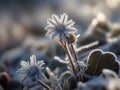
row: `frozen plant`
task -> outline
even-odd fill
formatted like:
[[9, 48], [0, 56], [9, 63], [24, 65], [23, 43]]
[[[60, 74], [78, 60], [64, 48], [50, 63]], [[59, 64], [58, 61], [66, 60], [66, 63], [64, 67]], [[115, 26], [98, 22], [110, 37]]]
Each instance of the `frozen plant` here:
[[[75, 47], [77, 46], [77, 41], [80, 35], [76, 33], [77, 31], [77, 30], [74, 26], [75, 22], [72, 20], [68, 20], [68, 15], [66, 14], [64, 14], [60, 16], [60, 17], [56, 15], [52, 15], [52, 17], [50, 18], [48, 18], [47, 23], [48, 24], [45, 29], [47, 30], [46, 35], [47, 36], [59, 42], [64, 49], [66, 53], [66, 55], [65, 59], [62, 59], [56, 56], [55, 55], [55, 59], [62, 63], [66, 65], [68, 69], [64, 72], [63, 72], [59, 75], [55, 75], [53, 71], [48, 67], [43, 67], [44, 63], [41, 59], [41, 61], [36, 61], [36, 59], [35, 55], [31, 56], [30, 58], [30, 62], [22, 61], [20, 63], [22, 67], [16, 72], [20, 75], [22, 83], [28, 88], [24, 88], [24, 90], [28, 90], [29, 86], [34, 86], [32, 85], [36, 83], [41, 87], [38, 87], [38, 89], [43, 90], [76, 90], [77, 86], [77, 83], [80, 82], [77, 90], [87, 90], [90, 81], [90, 86], [92, 80], [96, 84], [94, 81], [97, 79], [93, 79], [93, 77], [97, 77], [101, 74], [102, 70], [103, 70], [103, 72], [102, 76], [100, 76], [100, 80], [103, 80], [105, 75], [105, 78], [107, 82], [110, 75], [111, 76], [115, 76], [117, 75], [113, 73], [115, 72], [118, 73], [119, 69], [119, 65], [117, 61], [115, 60], [117, 59], [115, 55], [113, 53], [107, 52], [104, 53], [102, 50], [94, 50], [94, 51], [90, 53], [89, 57], [88, 57], [86, 62], [82, 61], [84, 60], [79, 60], [78, 53], [78, 52], [82, 50], [93, 46], [98, 44], [98, 42], [90, 43], [92, 44], [85, 45], [79, 48]], [[105, 70], [104, 70], [105, 68], [109, 69], [115, 71], [113, 72]], [[113, 80], [110, 76], [110, 79], [108, 80]], [[82, 82], [87, 82], [88, 80], [88, 83], [84, 83]], [[44, 68], [44, 72], [43, 70]]]
[[[63, 47], [66, 52], [67, 56], [66, 60], [60, 60], [60, 58], [59, 57], [55, 58], [59, 61], [65, 63], [63, 64], [67, 64], [68, 68], [71, 72], [73, 76], [74, 77], [75, 77], [77, 81], [83, 81], [83, 77], [84, 73], [85, 72], [87, 68], [87, 64], [80, 60], [79, 61], [78, 54], [77, 55], [78, 51], [82, 50], [83, 49], [88, 48], [90, 47], [86, 45], [85, 47], [78, 48], [80, 49], [78, 50], [76, 46], [77, 42], [78, 39], [80, 35], [78, 33], [77, 35], [77, 30], [74, 26], [75, 22], [72, 20], [68, 20], [68, 15], [66, 14], [60, 15], [60, 17], [56, 15], [53, 14], [51, 17], [52, 18], [48, 18], [47, 23], [48, 24], [45, 29], [46, 30], [47, 30], [46, 36], [47, 36], [53, 39], [58, 41]], [[92, 46], [96, 45], [96, 44], [95, 42]]]
[[20, 70], [19, 68], [17, 72], [20, 77], [21, 81], [24, 85], [30, 85], [34, 83], [36, 81], [43, 78], [44, 76], [43, 72], [42, 74], [42, 70], [44, 67], [43, 68], [44, 63], [43, 60], [39, 61], [36, 61], [36, 56], [34, 55], [33, 54], [30, 58], [30, 62], [23, 61], [22, 60], [20, 64], [21, 66]]
[[30, 62], [22, 61], [20, 62], [22, 63], [20, 63], [22, 67], [20, 69], [19, 68], [17, 72], [20, 77], [21, 81], [21, 84], [22, 82], [25, 86], [24, 90], [29, 90], [27, 89], [35, 84], [38, 84], [39, 82], [40, 86], [39, 88], [41, 89], [42, 87], [42, 90], [62, 90], [60, 84], [60, 80], [58, 79], [57, 78], [53, 73], [48, 67], [46, 67], [46, 71], [49, 77], [47, 77], [43, 71], [44, 67], [42, 66], [45, 64], [43, 60], [39, 61], [38, 62], [35, 55], [32, 55], [30, 58]]
[[75, 28], [74, 27], [75, 22], [71, 20], [68, 20], [68, 15], [66, 14], [61, 15], [60, 18], [56, 15], [53, 14], [51, 18], [48, 18], [47, 23], [48, 24], [45, 28], [45, 30], [47, 30], [46, 36], [49, 36], [51, 38], [56, 39], [60, 41], [66, 41], [67, 39], [71, 34], [72, 33], [74, 33], [78, 30]]

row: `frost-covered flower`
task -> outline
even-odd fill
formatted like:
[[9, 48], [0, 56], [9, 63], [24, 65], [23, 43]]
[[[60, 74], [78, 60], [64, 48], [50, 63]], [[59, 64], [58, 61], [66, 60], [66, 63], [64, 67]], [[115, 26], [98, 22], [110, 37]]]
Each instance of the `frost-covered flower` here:
[[30, 62], [22, 61], [21, 61], [20, 65], [23, 66], [19, 69], [18, 70], [17, 72], [20, 77], [21, 80], [23, 84], [28, 85], [32, 83], [32, 82], [36, 82], [35, 81], [44, 77], [44, 73], [43, 75], [42, 71], [44, 63], [43, 61], [36, 61], [36, 56], [34, 55], [33, 54], [30, 58]]
[[48, 18], [47, 23], [48, 24], [45, 29], [46, 30], [47, 30], [46, 36], [49, 36], [51, 38], [56, 39], [60, 40], [58, 39], [66, 40], [66, 37], [70, 37], [68, 36], [72, 33], [73, 34], [78, 30], [75, 28], [74, 27], [75, 22], [72, 20], [68, 20], [68, 15], [66, 14], [62, 14], [59, 18], [57, 15], [53, 14], [51, 18]]

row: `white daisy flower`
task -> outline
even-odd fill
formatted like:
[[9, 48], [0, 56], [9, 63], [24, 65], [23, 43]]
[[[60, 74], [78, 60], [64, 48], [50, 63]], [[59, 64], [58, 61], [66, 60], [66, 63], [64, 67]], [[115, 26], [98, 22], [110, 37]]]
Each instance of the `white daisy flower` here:
[[40, 79], [44, 77], [44, 74], [42, 72], [43, 67], [41, 67], [45, 64], [44, 63], [43, 61], [36, 61], [36, 57], [37, 56], [33, 55], [30, 57], [30, 62], [22, 61], [21, 61], [20, 65], [23, 66], [19, 69], [18, 70], [17, 72], [20, 77], [21, 80], [23, 84], [28, 85], [32, 83], [32, 82], [36, 82], [35, 81]]
[[58, 39], [66, 40], [66, 37], [70, 37], [68, 36], [72, 33], [78, 32], [77, 31], [76, 27], [75, 29], [74, 26], [75, 22], [72, 20], [68, 20], [68, 15], [66, 14], [64, 14], [59, 17], [58, 16], [53, 14], [51, 18], [48, 18], [47, 23], [48, 24], [45, 28], [45, 30], [47, 30], [46, 36], [49, 36], [51, 38], [56, 39], [60, 40]]

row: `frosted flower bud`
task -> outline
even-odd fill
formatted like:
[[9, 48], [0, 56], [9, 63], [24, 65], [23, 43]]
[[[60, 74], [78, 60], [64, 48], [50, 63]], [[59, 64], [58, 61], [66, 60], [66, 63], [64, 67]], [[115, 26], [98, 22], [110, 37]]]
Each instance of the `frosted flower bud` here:
[[66, 36], [66, 41], [67, 39], [68, 44], [74, 43], [76, 39], [75, 35], [73, 34], [69, 34], [69, 36]]

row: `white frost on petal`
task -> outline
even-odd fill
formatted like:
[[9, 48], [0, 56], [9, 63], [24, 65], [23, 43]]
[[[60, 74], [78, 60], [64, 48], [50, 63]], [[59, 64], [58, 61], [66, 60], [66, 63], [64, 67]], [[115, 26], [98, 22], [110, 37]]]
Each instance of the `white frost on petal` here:
[[61, 23], [63, 24], [68, 20], [68, 16], [65, 12], [62, 16], [61, 14]]
[[58, 24], [53, 20], [49, 18], [47, 21], [47, 24], [56, 25]]
[[46, 77], [43, 73], [42, 71], [44, 67], [42, 66], [45, 64], [43, 60], [39, 61], [38, 62], [35, 55], [33, 55], [30, 57], [30, 61], [26, 62], [27, 61], [21, 61], [20, 64], [22, 66], [19, 70], [18, 68], [17, 74], [19, 75], [21, 81], [24, 85], [28, 85], [31, 84], [39, 79], [44, 79], [42, 78]]
[[65, 26], [69, 26], [70, 25], [71, 26], [75, 24], [76, 23], [72, 20], [68, 20], [70, 21], [65, 22]]
[[65, 39], [66, 41], [65, 36], [67, 34], [71, 34], [72, 33], [73, 34], [77, 32], [77, 30], [74, 26], [75, 23], [72, 19], [68, 20], [68, 16], [65, 12], [64, 14], [60, 15], [60, 17], [54, 14], [53, 14], [51, 18], [48, 18], [47, 23], [47, 27], [46, 25], [45, 29], [47, 32], [46, 31], [46, 36], [47, 36], [53, 39], [57, 39], [58, 40], [59, 39], [64, 41]]
[[21, 61], [20, 64], [23, 68], [25, 68], [29, 66], [29, 64], [25, 61]]
[[36, 56], [34, 55], [33, 54], [30, 58], [30, 63], [31, 65], [35, 65], [36, 63]]
[[52, 16], [52, 20], [54, 20], [56, 24], [59, 24], [60, 23], [60, 19], [57, 15], [53, 14]]

